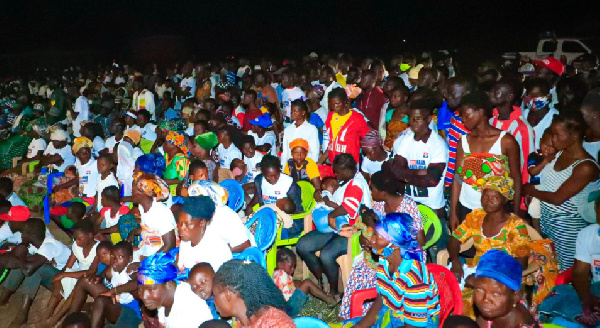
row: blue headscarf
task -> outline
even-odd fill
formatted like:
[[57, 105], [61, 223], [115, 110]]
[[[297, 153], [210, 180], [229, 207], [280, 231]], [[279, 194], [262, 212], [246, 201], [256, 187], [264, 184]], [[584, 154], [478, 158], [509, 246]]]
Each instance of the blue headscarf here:
[[138, 270], [138, 285], [150, 285], [163, 284], [172, 281], [178, 281], [188, 277], [179, 275], [178, 269], [175, 263], [179, 249], [180, 248], [173, 248], [168, 253], [160, 252], [154, 254], [146, 258], [142, 261]]
[[516, 291], [520, 290], [522, 281], [522, 273], [523, 269], [521, 264], [512, 256], [502, 250], [492, 249], [483, 254], [480, 259], [475, 274], [476, 277], [485, 277], [493, 279], [505, 285], [511, 289]]
[[405, 259], [410, 259], [419, 261], [423, 261], [423, 254], [421, 249], [412, 232], [414, 219], [407, 213], [390, 213], [385, 216], [385, 219], [377, 221], [375, 227], [376, 232], [387, 240], [392, 244], [400, 248], [402, 257]]
[[148, 154], [145, 154], [141, 156], [136, 160], [135, 165], [139, 167], [142, 172], [156, 175], [162, 177], [166, 166], [166, 162], [165, 158], [161, 155], [157, 153], [152, 153]]

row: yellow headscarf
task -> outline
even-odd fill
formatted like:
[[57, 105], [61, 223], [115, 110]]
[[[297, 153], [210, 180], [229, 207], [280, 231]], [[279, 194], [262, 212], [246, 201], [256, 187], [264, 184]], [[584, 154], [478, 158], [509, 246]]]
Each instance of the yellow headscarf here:
[[141, 138], [141, 133], [135, 130], [127, 130], [123, 133], [125, 137], [129, 137], [135, 144], [138, 144], [140, 142]]
[[513, 200], [514, 192], [513, 186], [514, 184], [512, 178], [508, 177], [500, 176], [491, 176], [486, 179], [482, 186], [482, 191], [486, 189], [492, 189], [497, 191], [501, 193], [505, 197], [509, 200]]
[[163, 201], [167, 199], [170, 195], [170, 191], [168, 186], [166, 182], [157, 176], [152, 174], [141, 174], [141, 173], [134, 177], [135, 181], [133, 183], [143, 192], [150, 197], [154, 198], [158, 201]]
[[73, 153], [75, 154], [82, 148], [91, 148], [93, 147], [93, 143], [91, 140], [86, 137], [78, 137], [74, 139], [74, 142], [72, 148]]

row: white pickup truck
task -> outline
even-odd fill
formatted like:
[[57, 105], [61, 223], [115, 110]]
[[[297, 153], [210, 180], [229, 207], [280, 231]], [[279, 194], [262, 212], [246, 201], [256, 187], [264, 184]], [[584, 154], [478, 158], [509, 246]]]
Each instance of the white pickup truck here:
[[[547, 57], [551, 56], [559, 60], [564, 63], [570, 64], [575, 59], [583, 54], [592, 53], [592, 51], [590, 47], [584, 43], [586, 39], [570, 38], [542, 38], [538, 43], [536, 52], [519, 52], [521, 63], [528, 62], [531, 60], [541, 60]], [[506, 53], [505, 58], [510, 56], [510, 54]], [[516, 57], [516, 53], [512, 53], [513, 56]]]

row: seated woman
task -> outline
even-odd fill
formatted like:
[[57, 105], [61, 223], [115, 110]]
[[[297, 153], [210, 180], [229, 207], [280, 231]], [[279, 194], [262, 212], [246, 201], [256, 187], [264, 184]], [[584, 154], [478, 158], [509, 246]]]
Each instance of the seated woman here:
[[282, 293], [274, 283], [266, 270], [258, 264], [240, 260], [232, 260], [223, 264], [214, 277], [212, 289], [216, 308], [221, 317], [234, 317], [239, 320], [243, 327], [250, 328], [274, 327], [283, 328], [293, 328], [297, 326], [286, 313], [286, 303]]
[[182, 277], [178, 275], [178, 270], [175, 264], [176, 260], [176, 256], [179, 249], [176, 248], [167, 253], [159, 252], [150, 256], [142, 261], [138, 270], [138, 294], [147, 309], [152, 310], [158, 310], [158, 319], [160, 326], [168, 328], [182, 327], [183, 328], [196, 328], [204, 322], [213, 319], [210, 309], [204, 300], [195, 294], [188, 283], [180, 280]]
[[410, 215], [403, 213], [393, 213], [386, 215], [385, 219], [376, 223], [371, 245], [374, 251], [380, 256], [377, 271], [377, 297], [372, 306], [364, 317], [350, 320], [355, 323], [354, 327], [438, 327], [440, 310], [438, 289], [432, 274], [428, 270], [422, 256], [422, 252], [418, 243], [412, 235], [413, 219]]
[[[347, 248], [347, 237], [351, 236], [353, 232], [352, 227], [359, 215], [361, 205], [371, 208], [371, 194], [367, 183], [361, 173], [357, 171], [357, 164], [352, 155], [348, 154], [339, 154], [333, 162], [333, 169], [340, 183], [339, 187], [333, 195], [332, 200], [325, 198], [325, 204], [333, 209], [327, 215], [328, 224], [335, 232], [322, 232], [318, 230], [313, 230], [299, 239], [297, 246], [297, 251], [300, 256], [320, 283], [324, 272], [330, 285], [330, 294], [338, 295], [338, 266], [335, 260], [340, 256], [346, 254]], [[336, 223], [337, 217], [344, 217], [349, 222], [339, 229]], [[320, 251], [320, 258], [315, 255], [316, 251]]]
[[40, 171], [42, 167], [47, 167], [52, 170], [63, 172], [67, 166], [75, 164], [75, 157], [72, 152], [70, 147], [68, 147], [68, 135], [66, 131], [58, 129], [55, 129], [50, 135], [50, 143], [44, 152], [42, 157], [40, 159], [40, 165], [36, 167], [36, 172]]
[[[527, 231], [527, 224], [517, 216], [506, 211], [506, 203], [513, 198], [512, 179], [495, 176], [489, 178], [483, 183], [481, 201], [483, 209], [475, 210], [468, 214], [464, 222], [454, 231], [453, 236], [449, 241], [448, 248], [452, 264], [451, 270], [464, 288], [463, 292], [464, 314], [473, 316], [473, 309], [471, 301], [473, 293], [473, 274], [481, 256], [492, 249], [500, 249], [517, 258], [523, 267], [527, 267], [531, 241]], [[473, 237], [476, 253], [474, 258], [468, 259], [466, 265], [462, 265], [459, 258], [460, 244], [466, 241]]]
[[515, 328], [519, 327], [532, 328], [540, 328], [541, 326], [528, 310], [522, 301], [521, 285], [523, 266], [513, 257], [501, 250], [493, 249], [486, 253], [481, 257], [474, 276], [474, 283], [475, 291], [473, 297], [473, 301], [478, 310], [476, 320], [479, 327], [494, 328]]

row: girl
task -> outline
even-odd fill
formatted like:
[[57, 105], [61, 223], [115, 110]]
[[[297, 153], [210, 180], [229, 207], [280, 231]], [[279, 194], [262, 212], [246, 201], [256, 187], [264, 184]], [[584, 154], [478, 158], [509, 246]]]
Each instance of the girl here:
[[101, 155], [97, 160], [97, 168], [99, 176], [97, 180], [96, 193], [94, 204], [92, 210], [99, 212], [104, 205], [102, 205], [102, 193], [104, 189], [110, 186], [114, 186], [118, 188], [119, 184], [117, 180], [112, 171], [112, 166], [113, 164], [112, 157], [108, 155]]
[[391, 91], [390, 94], [389, 107], [386, 113], [386, 123], [387, 125], [384, 146], [388, 149], [392, 149], [394, 142], [401, 133], [408, 128], [408, 120], [409, 116], [408, 114], [409, 110], [407, 104], [407, 100], [410, 93], [405, 86], [398, 86]]
[[105, 234], [111, 235], [119, 232], [119, 222], [121, 217], [130, 211], [129, 207], [120, 203], [120, 190], [115, 186], [109, 186], [102, 191], [102, 208], [98, 220], [96, 224], [100, 229], [97, 234], [99, 239], [105, 239]]

